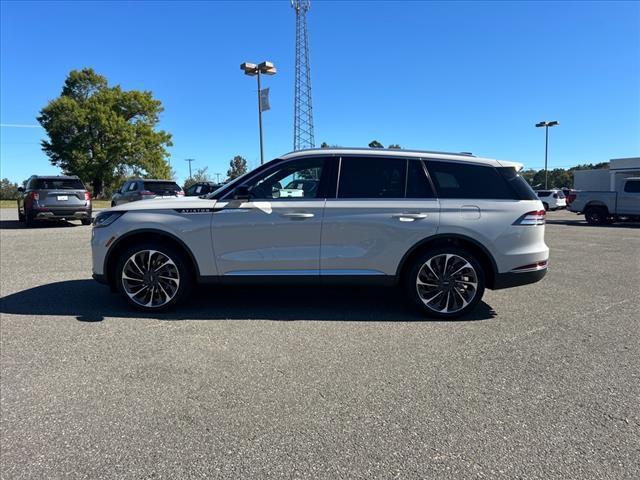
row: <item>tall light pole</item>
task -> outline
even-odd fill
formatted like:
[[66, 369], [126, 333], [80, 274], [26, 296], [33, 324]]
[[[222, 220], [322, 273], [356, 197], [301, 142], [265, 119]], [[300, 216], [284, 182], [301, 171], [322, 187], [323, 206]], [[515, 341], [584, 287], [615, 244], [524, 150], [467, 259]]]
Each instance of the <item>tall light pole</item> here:
[[262, 115], [263, 107], [263, 99], [261, 95], [261, 89], [260, 74], [273, 75], [276, 73], [276, 69], [272, 62], [265, 61], [257, 65], [252, 63], [245, 62], [240, 65], [240, 68], [249, 76], [257, 76], [258, 94], [259, 129], [260, 145], [260, 150], [261, 166], [264, 162], [263, 145]]
[[189, 178], [193, 178], [192, 177], [191, 163], [196, 160], [195, 159], [189, 158], [184, 160], [189, 163]]
[[559, 121], [541, 121], [534, 126], [538, 128], [545, 127], [545, 189], [549, 188], [548, 187], [548, 170], [547, 166], [548, 154], [548, 128], [559, 125]]

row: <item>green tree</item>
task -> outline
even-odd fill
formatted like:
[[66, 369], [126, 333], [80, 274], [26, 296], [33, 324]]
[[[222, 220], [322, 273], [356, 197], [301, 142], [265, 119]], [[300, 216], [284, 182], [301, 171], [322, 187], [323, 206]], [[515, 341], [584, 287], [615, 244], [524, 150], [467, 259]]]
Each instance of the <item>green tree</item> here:
[[47, 132], [49, 139], [42, 141], [42, 147], [53, 165], [59, 166], [65, 173], [78, 175], [84, 182], [92, 184], [94, 197], [100, 196], [105, 188], [111, 189], [120, 178], [131, 176], [169, 178], [172, 172], [167, 161], [168, 153], [165, 148], [172, 145], [171, 135], [163, 130], [155, 130], [163, 108], [160, 101], [154, 99], [151, 92], [134, 90], [128, 91], [122, 90], [120, 86], [110, 87], [106, 79], [89, 68], [71, 71], [64, 84], [61, 95], [47, 104], [41, 111], [38, 120]]
[[204, 182], [210, 182], [212, 181], [211, 177], [208, 172], [208, 167], [204, 167], [196, 170], [192, 177], [188, 178], [185, 182], [183, 189], [185, 190], [191, 186], [197, 183]]
[[392, 144], [388, 146], [388, 149], [402, 149], [402, 147], [398, 144]]
[[0, 182], [0, 200], [14, 200], [18, 198], [18, 184], [11, 182], [8, 178], [3, 178]]
[[247, 161], [241, 155], [237, 155], [229, 161], [230, 167], [227, 172], [228, 180], [232, 180], [246, 173], [247, 171]]
[[326, 142], [322, 142], [320, 146], [321, 149], [325, 149], [329, 148], [329, 146]]
[[377, 140], [373, 140], [367, 145], [371, 148], [384, 148], [384, 145], [378, 141]]

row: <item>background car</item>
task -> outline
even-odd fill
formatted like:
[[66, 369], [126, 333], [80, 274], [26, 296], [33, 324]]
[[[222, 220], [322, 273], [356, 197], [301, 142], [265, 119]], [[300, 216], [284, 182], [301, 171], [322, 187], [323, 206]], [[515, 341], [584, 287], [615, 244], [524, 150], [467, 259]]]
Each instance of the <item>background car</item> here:
[[92, 208], [89, 191], [85, 187], [81, 180], [76, 176], [41, 176], [33, 175], [27, 181], [24, 187], [18, 189], [20, 194], [17, 203], [19, 220], [23, 222], [28, 226], [32, 226], [36, 220], [80, 220], [83, 225], [90, 225], [92, 220]]
[[112, 197], [111, 207], [134, 201], [161, 198], [168, 198], [184, 196], [184, 192], [180, 186], [175, 182], [171, 180], [143, 179], [133, 179], [126, 182]]
[[192, 185], [185, 190], [185, 196], [200, 196], [208, 194], [218, 189], [222, 185], [212, 182], [199, 182]]
[[549, 190], [540, 190], [536, 191], [537, 195], [543, 203], [545, 210], [550, 210], [554, 211], [562, 208], [566, 208], [567, 204], [566, 199], [564, 194], [561, 190], [557, 189], [551, 189]]

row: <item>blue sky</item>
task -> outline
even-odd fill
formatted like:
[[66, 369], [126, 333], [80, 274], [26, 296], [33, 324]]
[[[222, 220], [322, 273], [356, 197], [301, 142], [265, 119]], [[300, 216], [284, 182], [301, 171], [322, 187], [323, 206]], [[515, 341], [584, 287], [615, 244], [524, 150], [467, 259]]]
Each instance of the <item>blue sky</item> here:
[[[484, 156], [521, 161], [528, 167], [541, 168], [544, 157], [544, 132], [533, 125], [539, 120], [559, 120], [561, 125], [550, 130], [550, 166], [564, 166], [640, 155], [640, 2], [333, 2], [313, 1], [309, 21], [316, 142], [362, 147], [373, 139], [410, 148], [472, 152]], [[241, 153], [253, 167], [259, 162], [255, 81], [238, 70], [242, 61], [272, 60], [279, 72], [264, 82], [271, 90], [271, 110], [264, 114], [266, 159], [292, 150], [293, 108], [294, 16], [288, 2], [1, 2], [0, 124], [35, 125], [39, 110], [58, 94], [69, 70], [91, 67], [125, 89], [150, 89], [165, 107], [160, 126], [173, 134], [172, 164], [181, 180], [189, 172], [185, 158], [195, 158], [194, 168], [209, 166], [209, 173], [226, 172], [230, 157]], [[43, 129], [2, 127], [0, 131], [1, 176], [20, 182], [33, 173], [57, 173], [39, 147]]]

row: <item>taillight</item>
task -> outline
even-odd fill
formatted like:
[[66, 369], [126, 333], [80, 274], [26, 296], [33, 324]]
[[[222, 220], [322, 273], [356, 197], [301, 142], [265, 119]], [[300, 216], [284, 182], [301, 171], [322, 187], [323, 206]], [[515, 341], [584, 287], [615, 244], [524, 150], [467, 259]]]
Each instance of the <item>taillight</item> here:
[[544, 225], [545, 223], [546, 214], [545, 210], [536, 210], [538, 211], [533, 211], [526, 213], [514, 222], [513, 225]]
[[521, 266], [514, 269], [511, 271], [518, 272], [531, 271], [540, 270], [548, 267], [548, 263], [547, 259], [543, 261], [541, 261], [534, 263]]
[[39, 199], [39, 193], [35, 192], [31, 192], [30, 194], [30, 198], [34, 201], [38, 201]]
[[85, 193], [85, 201], [89, 201], [90, 199], [90, 193], [87, 191], [83, 192]]

